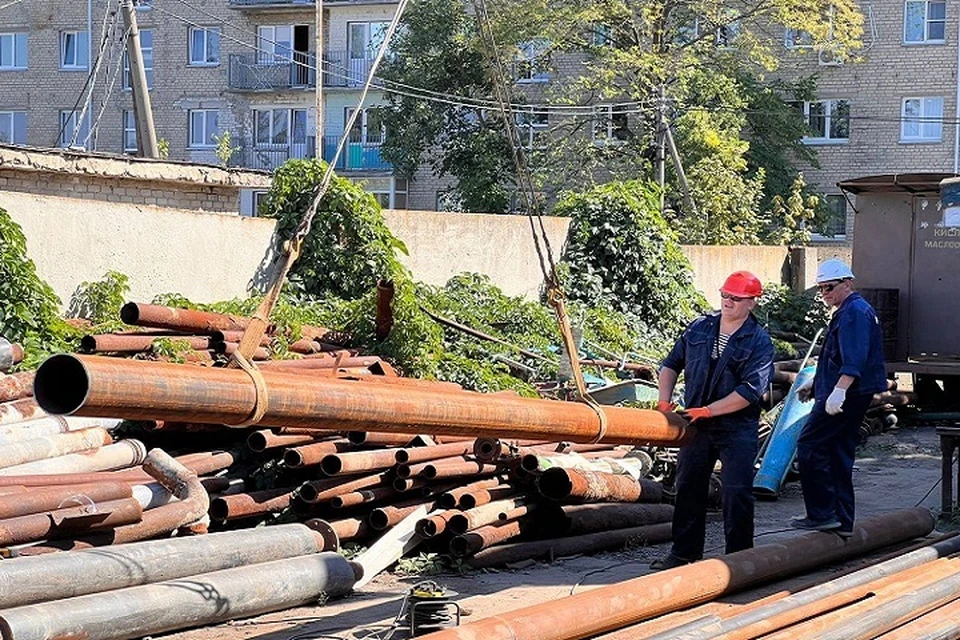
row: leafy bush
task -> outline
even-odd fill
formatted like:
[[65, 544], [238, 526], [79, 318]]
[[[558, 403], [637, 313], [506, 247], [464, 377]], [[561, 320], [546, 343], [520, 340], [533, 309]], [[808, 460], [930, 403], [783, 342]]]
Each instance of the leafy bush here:
[[71, 300], [69, 314], [99, 324], [109, 323], [119, 325], [120, 310], [125, 302], [130, 289], [129, 284], [129, 278], [124, 274], [114, 271], [108, 271], [100, 281], [84, 282], [78, 287]]
[[582, 193], [567, 194], [559, 202], [552, 213], [572, 218], [564, 259], [567, 274], [565, 288], [569, 298], [592, 307], [606, 307], [637, 317], [641, 329], [660, 336], [675, 334], [707, 304], [695, 288], [688, 261], [682, 252], [676, 236], [659, 213], [659, 195], [656, 187], [648, 182], [633, 181], [603, 185]]
[[811, 340], [818, 330], [826, 326], [829, 319], [828, 310], [812, 290], [797, 294], [786, 285], [768, 284], [764, 286], [764, 292], [755, 311], [756, 317], [770, 330], [795, 333]]

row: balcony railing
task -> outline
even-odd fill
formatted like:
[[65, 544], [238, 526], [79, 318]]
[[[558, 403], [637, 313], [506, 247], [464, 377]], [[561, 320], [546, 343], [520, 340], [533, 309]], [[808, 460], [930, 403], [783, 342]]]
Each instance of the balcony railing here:
[[232, 89], [248, 91], [272, 91], [292, 89], [308, 89], [316, 87], [315, 54], [295, 51], [291, 60], [271, 60], [260, 55], [230, 54], [229, 59], [229, 67], [228, 86]]
[[[279, 167], [288, 160], [312, 158], [315, 154], [315, 138], [309, 136], [305, 143], [282, 145], [244, 145], [232, 158], [230, 164], [239, 167], [271, 171]], [[393, 167], [380, 156], [381, 144], [375, 143], [348, 142], [335, 167], [338, 171], [389, 171]], [[323, 143], [323, 159], [330, 161], [334, 155], [341, 136], [324, 136]]]
[[[371, 53], [361, 57], [352, 57], [348, 51], [329, 50], [324, 53], [323, 82], [325, 87], [362, 87], [366, 80], [371, 68], [375, 55]], [[375, 81], [373, 86], [380, 86], [379, 81]]]
[[266, 8], [289, 7], [311, 6], [315, 5], [315, 0], [229, 0], [228, 5], [231, 8], [244, 9], [259, 9]]

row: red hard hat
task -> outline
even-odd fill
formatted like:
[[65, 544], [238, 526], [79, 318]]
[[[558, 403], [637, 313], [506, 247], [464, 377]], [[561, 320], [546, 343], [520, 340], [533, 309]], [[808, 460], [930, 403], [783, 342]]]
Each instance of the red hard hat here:
[[736, 271], [727, 278], [722, 287], [721, 292], [740, 297], [747, 297], [756, 298], [761, 296], [763, 291], [761, 282], [755, 275], [748, 271]]

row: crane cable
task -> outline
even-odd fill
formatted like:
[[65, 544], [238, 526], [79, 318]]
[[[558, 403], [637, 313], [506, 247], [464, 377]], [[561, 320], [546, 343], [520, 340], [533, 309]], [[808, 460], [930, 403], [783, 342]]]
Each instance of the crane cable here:
[[[385, 33], [383, 40], [371, 65], [364, 86], [357, 103], [346, 124], [333, 157], [327, 165], [315, 195], [290, 239], [282, 244], [283, 253], [274, 269], [266, 294], [244, 330], [241, 340], [228, 365], [232, 368], [241, 368], [250, 376], [254, 383], [256, 391], [253, 408], [245, 420], [233, 426], [246, 426], [257, 424], [265, 415], [269, 403], [265, 381], [260, 371], [253, 362], [252, 356], [269, 328], [269, 319], [277, 303], [282, 287], [290, 270], [302, 251], [303, 244], [311, 229], [312, 222], [333, 178], [334, 169], [344, 149], [349, 136], [361, 112], [378, 68], [388, 49], [409, 0], [399, 0], [396, 12]], [[318, 65], [317, 83], [322, 83], [322, 69]]]
[[483, 53], [487, 57], [495, 96], [514, 166], [517, 181], [524, 198], [524, 203], [547, 292], [547, 301], [554, 310], [565, 349], [568, 355], [578, 400], [588, 405], [598, 415], [599, 427], [594, 442], [599, 442], [604, 438], [607, 428], [607, 416], [601, 405], [590, 395], [586, 387], [578, 355], [578, 348], [572, 334], [569, 317], [565, 307], [565, 298], [557, 272], [556, 265], [542, 218], [542, 199], [536, 192], [528, 162], [519, 137], [519, 133], [507, 91], [507, 81], [485, 0], [473, 0], [478, 27], [484, 42]]

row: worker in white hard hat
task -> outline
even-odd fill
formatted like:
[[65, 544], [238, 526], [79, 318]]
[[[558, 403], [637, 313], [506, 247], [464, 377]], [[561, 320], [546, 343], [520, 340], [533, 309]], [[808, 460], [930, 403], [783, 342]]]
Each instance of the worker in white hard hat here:
[[819, 357], [814, 379], [799, 389], [801, 399], [813, 399], [815, 404], [798, 440], [797, 457], [807, 517], [793, 519], [791, 523], [795, 528], [836, 532], [846, 539], [853, 535], [855, 505], [852, 472], [859, 427], [874, 394], [887, 389], [880, 324], [873, 308], [861, 295], [853, 290], [854, 275], [848, 264], [838, 259], [828, 259], [819, 266], [816, 280], [818, 291], [825, 304], [834, 309]]

